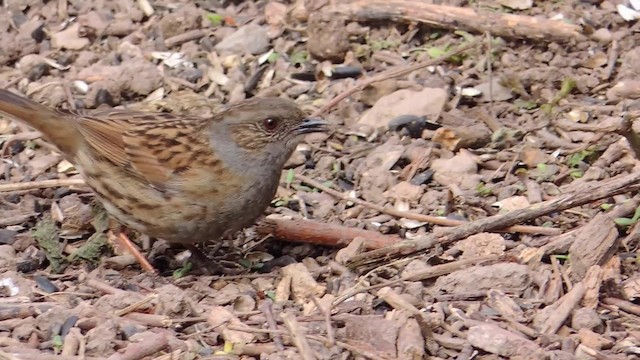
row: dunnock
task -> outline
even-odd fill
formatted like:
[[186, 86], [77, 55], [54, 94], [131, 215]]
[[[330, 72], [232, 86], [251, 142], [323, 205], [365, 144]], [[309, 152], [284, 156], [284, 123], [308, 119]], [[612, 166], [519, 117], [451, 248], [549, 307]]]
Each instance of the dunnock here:
[[227, 107], [210, 118], [173, 115], [168, 113], [149, 113], [115, 109], [71, 111], [54, 110], [6, 90], [0, 90], [0, 111], [20, 120], [38, 130], [73, 163], [109, 214], [122, 224], [145, 234], [171, 242], [188, 244], [220, 239], [226, 232], [233, 232], [251, 225], [263, 213], [275, 194], [283, 167], [304, 134], [327, 130], [327, 121], [308, 117], [293, 101], [277, 98], [252, 98]]

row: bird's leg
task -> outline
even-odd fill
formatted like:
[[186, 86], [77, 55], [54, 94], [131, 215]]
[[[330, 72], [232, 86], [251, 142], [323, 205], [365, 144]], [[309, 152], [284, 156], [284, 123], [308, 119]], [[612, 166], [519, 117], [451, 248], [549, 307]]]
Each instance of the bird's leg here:
[[157, 270], [151, 265], [144, 255], [142, 255], [137, 247], [128, 237], [122, 230], [122, 227], [118, 225], [115, 231], [110, 229], [108, 235], [110, 238], [114, 239], [117, 244], [131, 254], [145, 271], [152, 273], [157, 274]]

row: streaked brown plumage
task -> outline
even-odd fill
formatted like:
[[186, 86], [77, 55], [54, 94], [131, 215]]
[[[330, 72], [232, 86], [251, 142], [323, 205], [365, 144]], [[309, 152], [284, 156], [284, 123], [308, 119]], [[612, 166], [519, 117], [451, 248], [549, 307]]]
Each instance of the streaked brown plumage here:
[[228, 231], [235, 231], [251, 225], [264, 211], [275, 194], [283, 166], [305, 133], [326, 130], [326, 122], [308, 118], [293, 101], [277, 98], [254, 98], [232, 105], [210, 118], [181, 116], [164, 113], [149, 113], [115, 109], [66, 112], [51, 109], [6, 90], [0, 90], [0, 112], [18, 119], [38, 130], [74, 164], [110, 215], [124, 225], [153, 237], [179, 243], [195, 243], [218, 239]]

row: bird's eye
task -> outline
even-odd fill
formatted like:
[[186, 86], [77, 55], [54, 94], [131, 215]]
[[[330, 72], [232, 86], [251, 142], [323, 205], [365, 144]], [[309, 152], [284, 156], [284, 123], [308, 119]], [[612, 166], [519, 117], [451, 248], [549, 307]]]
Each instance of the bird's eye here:
[[272, 118], [267, 118], [263, 120], [263, 124], [264, 128], [268, 131], [273, 131], [277, 128], [278, 124], [278, 122], [276, 119]]

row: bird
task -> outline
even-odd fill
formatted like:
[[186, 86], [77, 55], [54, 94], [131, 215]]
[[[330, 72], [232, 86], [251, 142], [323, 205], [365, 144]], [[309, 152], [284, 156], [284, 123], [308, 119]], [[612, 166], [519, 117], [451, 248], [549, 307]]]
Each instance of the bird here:
[[191, 244], [211, 242], [250, 226], [262, 215], [275, 195], [285, 163], [307, 133], [328, 131], [329, 123], [324, 119], [308, 116], [294, 101], [277, 97], [256, 97], [230, 104], [208, 117], [189, 116], [169, 113], [158, 113], [108, 108], [102, 109], [60, 110], [43, 105], [6, 89], [0, 89], [0, 113], [20, 121], [42, 133], [43, 138], [55, 146], [67, 161], [72, 163], [108, 214], [123, 226], [170, 243]]

